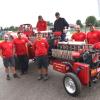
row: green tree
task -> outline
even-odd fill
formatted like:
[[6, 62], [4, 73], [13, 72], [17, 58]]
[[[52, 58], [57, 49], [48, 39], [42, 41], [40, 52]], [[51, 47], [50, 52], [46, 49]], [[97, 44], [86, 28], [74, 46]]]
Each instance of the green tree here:
[[80, 27], [83, 27], [83, 23], [82, 25], [81, 20], [78, 19], [76, 22], [77, 25], [80, 25]]
[[8, 31], [9, 29], [10, 28], [6, 27], [5, 26], [4, 31]]
[[53, 26], [53, 23], [49, 21], [47, 21], [47, 25], [49, 26]]
[[100, 20], [97, 20], [96, 23], [96, 27], [100, 27]]
[[18, 27], [14, 26], [10, 26], [9, 28], [8, 26], [8, 31], [18, 31]]
[[9, 31], [13, 31], [14, 30], [14, 26], [10, 26], [9, 29]]
[[91, 25], [89, 24], [96, 25], [96, 17], [94, 16], [89, 16], [87, 17], [85, 22], [86, 26], [87, 26]]

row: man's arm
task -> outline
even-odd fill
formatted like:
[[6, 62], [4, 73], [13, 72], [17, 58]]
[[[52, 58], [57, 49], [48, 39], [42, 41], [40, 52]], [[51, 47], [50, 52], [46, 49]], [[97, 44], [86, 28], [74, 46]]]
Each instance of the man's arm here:
[[53, 33], [54, 31], [55, 33], [56, 27], [56, 23], [55, 25], [56, 20], [54, 23]]
[[35, 39], [32, 45], [33, 51], [37, 50], [36, 49], [36, 41]]
[[48, 40], [45, 41], [47, 50], [49, 49], [49, 45], [47, 41]]
[[63, 18], [64, 26], [65, 26], [64, 29], [66, 27], [68, 30], [69, 26], [69, 25], [67, 21]]
[[85, 41], [87, 45], [88, 43], [88, 33], [86, 33], [86, 40]]
[[44, 21], [44, 29], [47, 30], [47, 23], [48, 22]]
[[2, 44], [0, 42], [0, 55], [3, 59], [2, 50]]
[[0, 56], [3, 57], [2, 54], [2, 50], [0, 48]]

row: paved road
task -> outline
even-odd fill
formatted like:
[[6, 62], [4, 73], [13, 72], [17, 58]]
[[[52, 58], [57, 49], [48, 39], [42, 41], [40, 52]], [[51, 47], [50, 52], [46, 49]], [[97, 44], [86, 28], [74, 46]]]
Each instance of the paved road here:
[[37, 78], [38, 75], [36, 71], [36, 66], [32, 63], [30, 63], [30, 70], [29, 74], [21, 77], [21, 79], [13, 79], [13, 76], [12, 79], [9, 81], [5, 80], [5, 76], [3, 67], [2, 62], [0, 59], [0, 65], [1, 63], [0, 68], [1, 66], [0, 71], [0, 100], [100, 100], [100, 83], [99, 81], [96, 85], [95, 83], [91, 88], [84, 87], [82, 88], [82, 92], [80, 96], [78, 97], [72, 97], [67, 94], [64, 89], [63, 86], [62, 82], [63, 78], [64, 75], [58, 72], [55, 72], [53, 69], [52, 71], [52, 66], [49, 67], [49, 75], [50, 79], [49, 80], [45, 82], [42, 80], [43, 81], [38, 81]]

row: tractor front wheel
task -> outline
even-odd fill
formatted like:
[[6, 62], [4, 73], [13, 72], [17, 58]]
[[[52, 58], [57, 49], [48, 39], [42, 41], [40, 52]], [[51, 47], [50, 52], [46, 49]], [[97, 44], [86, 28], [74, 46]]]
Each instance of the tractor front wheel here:
[[72, 96], [78, 96], [80, 94], [81, 90], [81, 83], [79, 79], [76, 74], [70, 72], [66, 74], [63, 80], [64, 87], [67, 93]]

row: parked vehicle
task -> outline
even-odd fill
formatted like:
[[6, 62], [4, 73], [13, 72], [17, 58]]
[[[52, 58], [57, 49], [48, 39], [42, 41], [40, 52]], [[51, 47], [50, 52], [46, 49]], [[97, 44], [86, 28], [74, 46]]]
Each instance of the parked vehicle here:
[[21, 26], [20, 24], [19, 31], [23, 33], [28, 37], [34, 34], [32, 25], [30, 24], [22, 24]]

